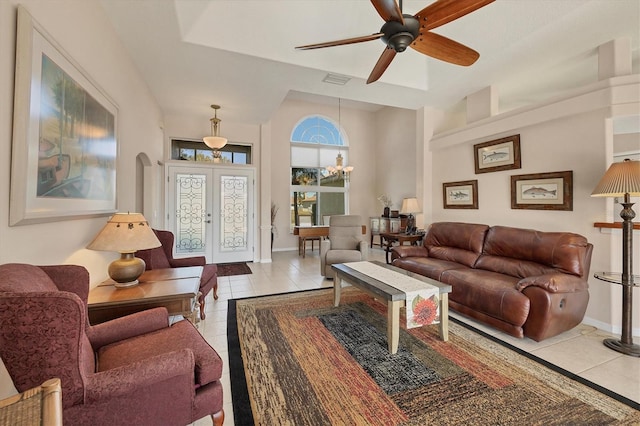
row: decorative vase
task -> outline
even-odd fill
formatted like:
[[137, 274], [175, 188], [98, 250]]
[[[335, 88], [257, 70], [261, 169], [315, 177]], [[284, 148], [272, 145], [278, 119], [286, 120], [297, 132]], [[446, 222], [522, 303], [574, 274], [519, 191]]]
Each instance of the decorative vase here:
[[384, 207], [383, 215], [382, 216], [386, 218], [388, 218], [390, 214], [390, 208], [388, 207]]

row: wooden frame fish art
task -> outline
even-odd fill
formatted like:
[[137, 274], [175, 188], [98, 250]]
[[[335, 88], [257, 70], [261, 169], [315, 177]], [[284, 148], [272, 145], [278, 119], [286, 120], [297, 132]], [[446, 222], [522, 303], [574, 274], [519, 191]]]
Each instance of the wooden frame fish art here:
[[507, 137], [495, 140], [474, 145], [475, 170], [475, 174], [515, 169], [521, 168], [520, 145], [520, 135], [513, 135]]
[[558, 210], [573, 211], [573, 171], [563, 171], [561, 172], [543, 173], [511, 176], [511, 209]]

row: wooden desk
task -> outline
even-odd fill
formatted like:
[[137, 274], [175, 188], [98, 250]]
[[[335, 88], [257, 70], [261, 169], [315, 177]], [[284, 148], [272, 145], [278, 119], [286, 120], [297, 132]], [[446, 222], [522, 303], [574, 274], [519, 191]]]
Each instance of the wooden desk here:
[[58, 426], [63, 426], [62, 415], [62, 399], [61, 382], [59, 378], [54, 378], [46, 381], [40, 386], [28, 390], [20, 394], [15, 395], [0, 401], [0, 426], [29, 425]]
[[418, 245], [422, 240], [425, 234], [416, 234], [394, 233], [380, 233], [382, 247], [384, 248], [386, 253], [385, 256], [387, 265], [389, 262], [389, 254], [394, 242], [396, 242], [400, 245], [402, 245], [406, 242], [408, 242], [412, 245]]
[[[294, 235], [298, 235], [299, 239], [299, 255], [301, 254], [305, 258], [306, 240], [309, 239], [314, 240], [327, 238], [329, 235], [329, 226], [294, 226]], [[366, 225], [362, 225], [362, 235], [366, 234]]]
[[199, 293], [200, 279], [203, 267], [192, 267], [160, 269], [145, 271], [139, 279], [140, 284], [126, 288], [116, 288], [111, 279], [105, 281], [90, 291], [88, 299], [88, 315], [91, 324], [96, 324], [144, 310], [156, 307], [166, 307], [170, 315], [181, 315], [188, 319], [195, 324], [198, 319], [198, 310], [199, 304], [197, 300]]
[[299, 255], [302, 255], [304, 259], [306, 252], [306, 240], [310, 240], [313, 241], [328, 237], [329, 233], [329, 226], [294, 226], [294, 235], [298, 235], [299, 249]]

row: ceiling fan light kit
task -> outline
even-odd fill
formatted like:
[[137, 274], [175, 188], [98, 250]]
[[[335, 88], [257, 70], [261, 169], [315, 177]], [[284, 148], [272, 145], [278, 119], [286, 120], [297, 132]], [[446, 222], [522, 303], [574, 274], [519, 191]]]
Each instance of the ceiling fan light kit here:
[[211, 105], [211, 108], [214, 109], [214, 117], [210, 119], [211, 125], [211, 130], [212, 136], [208, 136], [203, 138], [203, 142], [209, 147], [215, 150], [220, 149], [226, 145], [228, 141], [226, 138], [219, 136], [219, 134], [221, 119], [217, 118], [217, 110], [221, 108], [219, 105]]
[[472, 65], [479, 57], [478, 52], [455, 41], [431, 32], [431, 30], [461, 17], [493, 2], [495, 0], [438, 0], [423, 9], [413, 16], [402, 13], [402, 3], [398, 4], [396, 0], [371, 0], [374, 7], [385, 23], [379, 32], [371, 35], [295, 47], [296, 49], [307, 50], [351, 44], [380, 39], [386, 44], [385, 49], [375, 65], [368, 79], [367, 84], [377, 81], [387, 69], [397, 53], [404, 52], [408, 46], [421, 53], [443, 61], [462, 66]]

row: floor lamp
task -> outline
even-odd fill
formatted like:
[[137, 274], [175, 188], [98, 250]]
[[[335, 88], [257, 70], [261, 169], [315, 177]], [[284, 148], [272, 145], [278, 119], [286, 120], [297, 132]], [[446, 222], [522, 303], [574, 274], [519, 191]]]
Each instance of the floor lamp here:
[[621, 339], [606, 339], [602, 342], [609, 348], [628, 355], [640, 357], [640, 345], [634, 344], [632, 334], [632, 322], [633, 270], [632, 242], [633, 234], [633, 219], [636, 213], [631, 209], [634, 203], [630, 202], [630, 196], [640, 196], [640, 161], [633, 161], [626, 159], [622, 162], [613, 163], [609, 168], [593, 192], [591, 196], [610, 197], [624, 197], [623, 206], [620, 216], [623, 220], [622, 227], [622, 275], [621, 282], [623, 294], [622, 299], [622, 330]]

